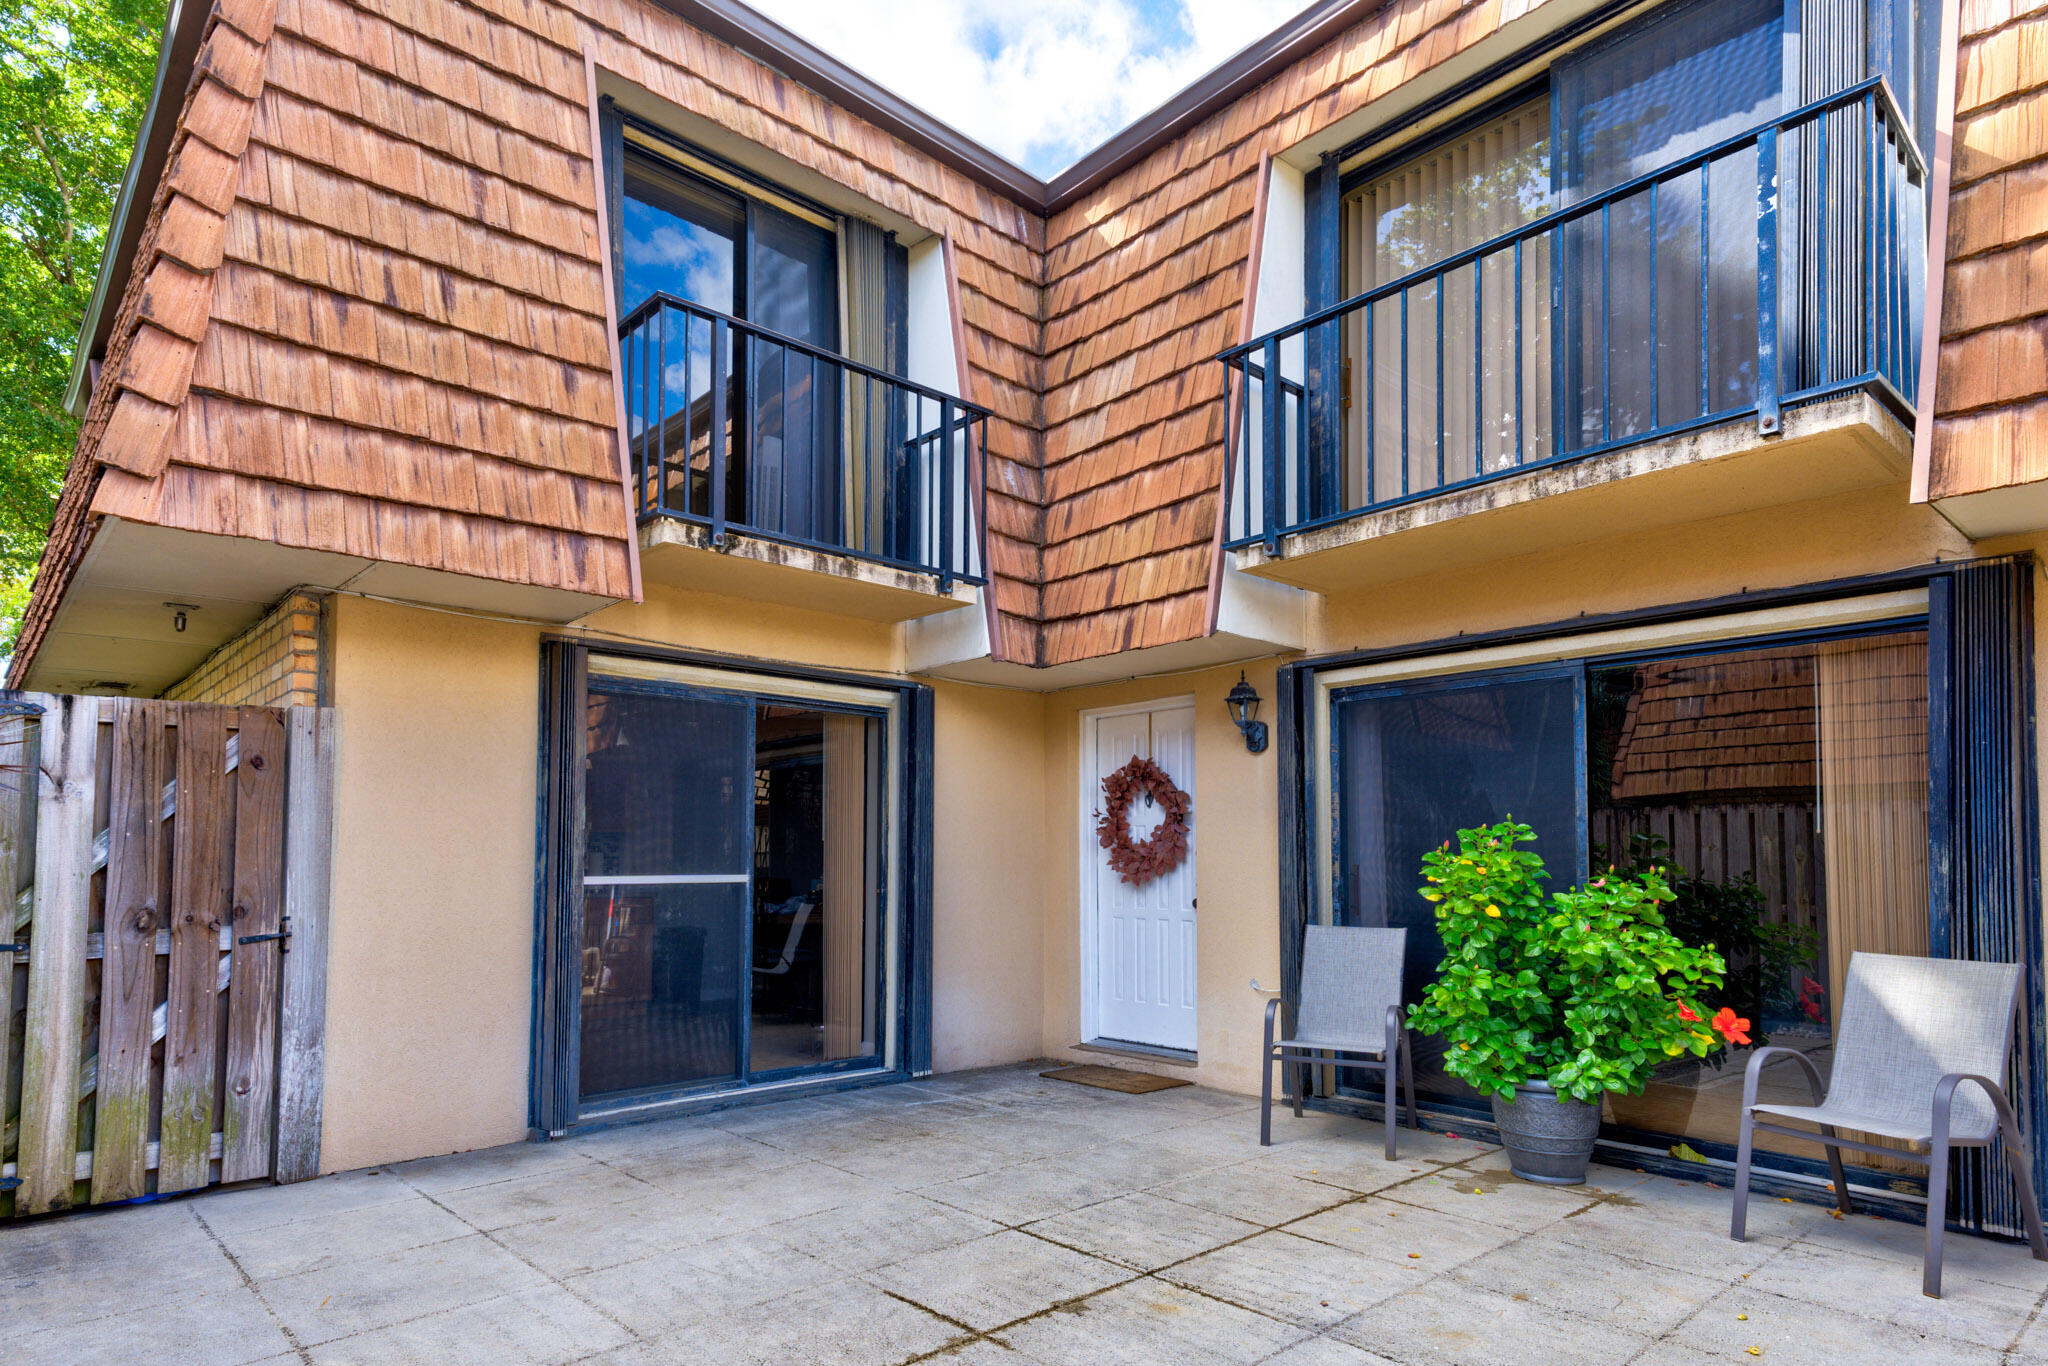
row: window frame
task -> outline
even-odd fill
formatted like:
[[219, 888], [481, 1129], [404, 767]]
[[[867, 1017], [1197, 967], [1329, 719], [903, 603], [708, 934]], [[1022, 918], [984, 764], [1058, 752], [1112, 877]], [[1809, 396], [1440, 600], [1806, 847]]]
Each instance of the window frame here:
[[[1298, 1000], [1303, 930], [1327, 905], [1316, 886], [1329, 849], [1316, 836], [1328, 812], [1329, 774], [1316, 772], [1330, 724], [1326, 703], [1332, 683], [1482, 670], [1510, 663], [1589, 657], [1630, 661], [1751, 637], [1813, 631], [1863, 634], [1884, 624], [1925, 620], [1928, 633], [1930, 824], [1930, 950], [1935, 956], [2017, 958], [2026, 965], [2025, 1024], [2015, 1038], [2013, 1096], [2023, 1115], [2034, 1169], [2048, 1167], [2048, 999], [2042, 941], [2033, 602], [2038, 560], [2025, 554], [1918, 564], [1891, 570], [1311, 657], [1282, 665], [1276, 676], [1278, 950], [1283, 1000]], [[1950, 1183], [1950, 1219], [1968, 1230], [2014, 1233], [2018, 1225], [2002, 1153], [1989, 1151], [1961, 1159]], [[1615, 1132], [1602, 1134], [1603, 1159], [1690, 1181], [1709, 1178], [1733, 1156], [1705, 1143], [1710, 1166], [1681, 1160]], [[1827, 1176], [1790, 1158], [1786, 1166], [1758, 1169], [1759, 1189], [1812, 1192]], [[1487, 1127], [1487, 1115], [1453, 1112], [1433, 1102], [1435, 1128]], [[1893, 1192], [1860, 1190], [1859, 1197], [1919, 1219], [1925, 1210]], [[1378, 1114], [1354, 1101], [1311, 1096], [1310, 1105], [1339, 1112]]]
[[[528, 1121], [535, 1137], [559, 1137], [619, 1123], [683, 1114], [740, 1103], [904, 1080], [931, 1073], [932, 876], [935, 811], [933, 780], [933, 692], [929, 686], [890, 678], [587, 638], [549, 637], [542, 641], [541, 660], [533, 1020]], [[669, 693], [714, 690], [723, 697], [884, 717], [886, 883], [877, 1057], [830, 1061], [793, 1072], [748, 1072], [744, 1052], [738, 1079], [655, 1087], [584, 1103], [579, 1093], [580, 911], [583, 883], [583, 724], [594, 655], [626, 672], [597, 671], [610, 681]]]

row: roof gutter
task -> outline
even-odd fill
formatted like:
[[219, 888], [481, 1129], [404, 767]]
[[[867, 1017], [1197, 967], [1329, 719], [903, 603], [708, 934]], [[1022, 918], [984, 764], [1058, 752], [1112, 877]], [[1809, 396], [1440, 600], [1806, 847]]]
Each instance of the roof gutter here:
[[[171, 0], [154, 84], [112, 218], [96, 280], [76, 344], [72, 372], [63, 401], [66, 411], [83, 420], [91, 395], [91, 366], [104, 355], [108, 337], [148, 217], [147, 208], [164, 168], [200, 42], [213, 7], [212, 0]], [[166, 91], [172, 92], [175, 103], [166, 108]]]

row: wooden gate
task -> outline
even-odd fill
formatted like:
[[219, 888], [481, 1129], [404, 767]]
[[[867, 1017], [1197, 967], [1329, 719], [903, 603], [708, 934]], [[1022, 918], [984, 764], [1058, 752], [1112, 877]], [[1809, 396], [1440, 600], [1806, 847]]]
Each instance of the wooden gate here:
[[33, 1214], [258, 1178], [303, 1179], [317, 1172], [333, 731], [331, 709], [234, 707], [135, 699], [0, 693], [0, 932], [0, 1002], [0, 1213]]

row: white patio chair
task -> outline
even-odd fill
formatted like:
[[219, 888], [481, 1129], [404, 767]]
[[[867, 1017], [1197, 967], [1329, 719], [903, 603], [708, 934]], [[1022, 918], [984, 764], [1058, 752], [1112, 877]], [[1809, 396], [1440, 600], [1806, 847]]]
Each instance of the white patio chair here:
[[[1814, 1063], [1796, 1049], [1759, 1048], [1748, 1061], [1742, 1102], [1731, 1236], [1744, 1239], [1754, 1129], [1820, 1143], [1827, 1151], [1839, 1210], [1851, 1210], [1840, 1148], [1929, 1164], [1923, 1293], [1939, 1299], [1950, 1149], [1987, 1146], [2001, 1137], [2009, 1152], [2033, 1258], [2048, 1261], [2041, 1216], [2019, 1127], [1998, 1079], [2005, 1077], [2022, 974], [2018, 965], [1860, 953], [1852, 955], [1835, 1031], [1831, 1079], [1824, 1088]], [[1756, 1103], [1761, 1071], [1773, 1055], [1788, 1055], [1804, 1069], [1815, 1100], [1811, 1106]], [[1838, 1129], [1849, 1129], [1907, 1142], [1909, 1151], [1841, 1138]], [[1817, 1126], [1819, 1132], [1762, 1121], [1759, 1115]]]
[[1385, 1157], [1396, 1157], [1396, 1069], [1406, 1091], [1409, 1126], [1419, 1129], [1409, 1043], [1400, 1004], [1406, 929], [1311, 926], [1306, 931], [1302, 961], [1299, 1020], [1292, 1037], [1276, 1038], [1276, 1032], [1287, 1032], [1280, 999], [1267, 1002], [1262, 1073], [1261, 1146], [1270, 1146], [1273, 1067], [1281, 1066], [1283, 1092], [1301, 1117], [1303, 1078], [1295, 1075], [1295, 1063], [1379, 1071], [1384, 1075]]

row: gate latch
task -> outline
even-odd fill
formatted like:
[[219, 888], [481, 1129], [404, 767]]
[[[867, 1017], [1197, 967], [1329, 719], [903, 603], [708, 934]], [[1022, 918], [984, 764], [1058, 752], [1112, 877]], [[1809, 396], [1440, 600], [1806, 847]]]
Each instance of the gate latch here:
[[[283, 928], [275, 932], [239, 936], [235, 941], [237, 945], [247, 945], [273, 941], [287, 941], [292, 933], [289, 927], [289, 917], [284, 917], [282, 921]], [[288, 951], [288, 945], [281, 943], [281, 951]]]

